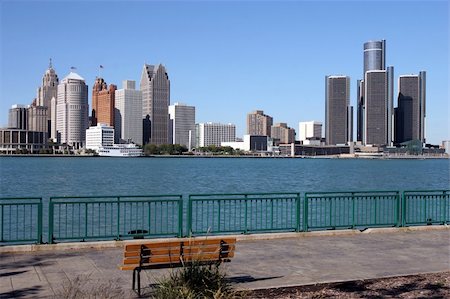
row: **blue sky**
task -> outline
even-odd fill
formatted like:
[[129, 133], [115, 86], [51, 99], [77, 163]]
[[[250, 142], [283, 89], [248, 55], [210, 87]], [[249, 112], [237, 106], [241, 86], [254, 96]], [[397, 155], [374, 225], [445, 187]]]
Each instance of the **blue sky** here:
[[362, 78], [363, 60], [363, 43], [368, 40], [387, 39], [387, 64], [395, 67], [395, 82], [400, 75], [427, 70], [427, 141], [435, 144], [449, 138], [449, 6], [448, 1], [225, 1], [218, 2], [206, 1], [4, 1], [0, 3], [1, 16], [0, 91], [0, 127], [7, 124], [8, 110], [13, 103], [29, 104], [35, 96], [50, 57], [60, 80], [67, 75], [71, 66], [77, 67], [77, 72], [92, 86], [100, 65], [104, 66], [101, 75], [107, 82], [122, 85], [122, 80], [129, 79], [139, 81], [142, 67], [145, 62], [151, 64], [163, 63], [167, 67], [171, 83], [171, 102], [182, 102], [196, 106], [197, 122], [212, 121], [237, 124], [238, 137], [246, 132], [246, 113], [259, 109], [274, 117], [274, 122], [286, 122], [298, 131], [298, 121], [324, 120], [324, 76], [341, 74], [351, 76], [351, 103], [356, 107], [356, 80]]

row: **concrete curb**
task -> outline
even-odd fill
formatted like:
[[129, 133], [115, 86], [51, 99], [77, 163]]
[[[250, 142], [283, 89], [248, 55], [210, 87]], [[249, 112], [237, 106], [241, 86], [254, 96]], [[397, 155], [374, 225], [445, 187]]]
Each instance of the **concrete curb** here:
[[[399, 228], [395, 227], [385, 228], [370, 228], [362, 231], [358, 230], [335, 230], [304, 232], [290, 232], [270, 233], [241, 235], [226, 235], [226, 237], [235, 237], [239, 242], [265, 240], [271, 240], [291, 238], [323, 237], [340, 236], [345, 236], [380, 233], [401, 233], [419, 231], [425, 231], [448, 230], [450, 234], [450, 226], [446, 225], [441, 225], [437, 226], [428, 226], [406, 227]], [[134, 240], [112, 241], [75, 242], [69, 243], [47, 244], [10, 245], [4, 246], [0, 246], [0, 254], [5, 253], [22, 253], [48, 251], [79, 250], [94, 249], [99, 250], [109, 248], [119, 248], [128, 244], [141, 243], [144, 241], [147, 243], [154, 243], [164, 241], [187, 241], [191, 238], [159, 238], [157, 239], [144, 239]], [[225, 236], [200, 236], [195, 238], [196, 240], [209, 239], [215, 239], [222, 238]]]

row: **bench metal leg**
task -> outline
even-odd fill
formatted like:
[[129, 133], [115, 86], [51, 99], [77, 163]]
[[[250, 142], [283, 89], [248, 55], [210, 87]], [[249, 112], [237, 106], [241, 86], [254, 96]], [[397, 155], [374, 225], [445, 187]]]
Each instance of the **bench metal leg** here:
[[135, 288], [135, 283], [136, 269], [133, 270], [132, 279], [132, 289], [134, 292]]
[[137, 271], [138, 281], [137, 279], [138, 291], [138, 296], [141, 297], [141, 290], [140, 275], [141, 269], [138, 269]]

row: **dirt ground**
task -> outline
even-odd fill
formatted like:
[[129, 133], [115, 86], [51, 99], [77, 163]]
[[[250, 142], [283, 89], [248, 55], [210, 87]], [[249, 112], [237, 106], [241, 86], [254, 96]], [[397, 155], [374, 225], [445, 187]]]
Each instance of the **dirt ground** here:
[[295, 298], [372, 298], [370, 299], [383, 298], [450, 298], [450, 272], [442, 272], [440, 273], [433, 273], [416, 275], [354, 281], [293, 287], [258, 290], [253, 291], [249, 293], [247, 298], [276, 298], [280, 299]]

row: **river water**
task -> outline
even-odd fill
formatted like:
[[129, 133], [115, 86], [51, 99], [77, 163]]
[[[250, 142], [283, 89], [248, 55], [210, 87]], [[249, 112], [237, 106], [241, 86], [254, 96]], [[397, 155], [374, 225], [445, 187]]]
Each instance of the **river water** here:
[[73, 157], [0, 157], [0, 196], [5, 197], [39, 197], [48, 198], [52, 196], [93, 196], [126, 195], [179, 194], [185, 195], [197, 193], [231, 193], [333, 191], [416, 190], [448, 189], [450, 184], [450, 161], [446, 159], [395, 159], [390, 160], [380, 159], [303, 159], [281, 158], [117, 158], [91, 157], [87, 158]]

